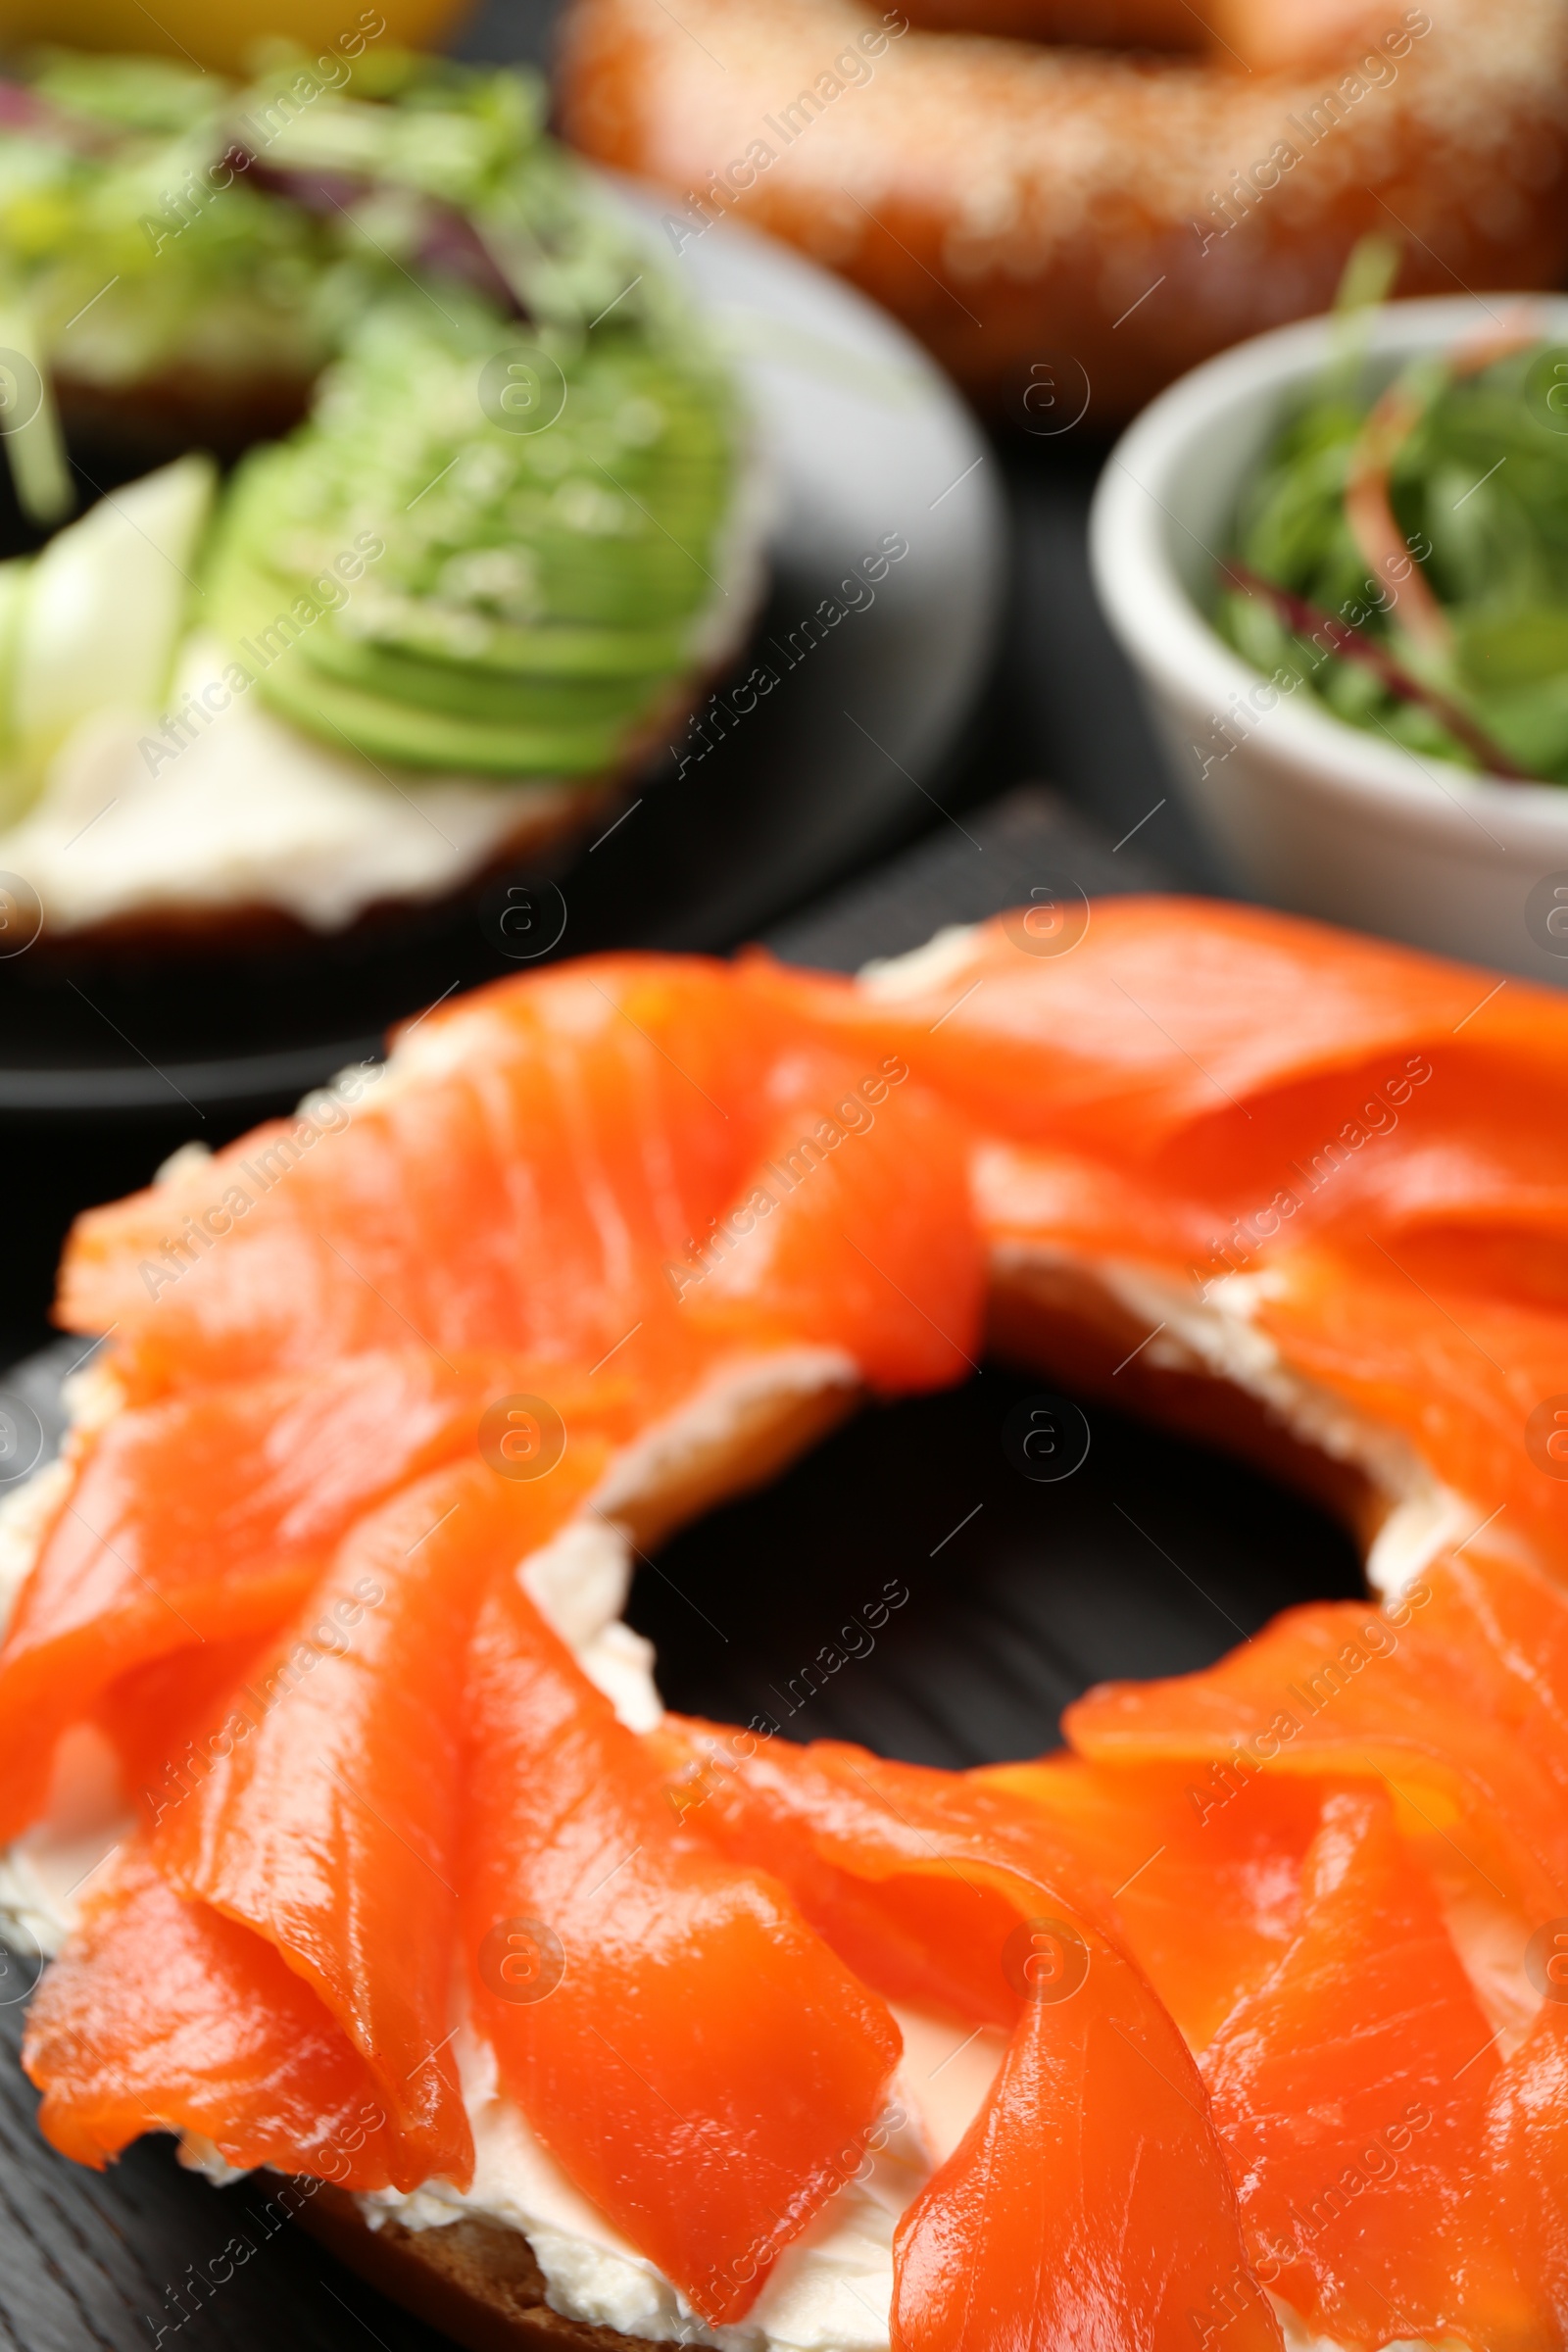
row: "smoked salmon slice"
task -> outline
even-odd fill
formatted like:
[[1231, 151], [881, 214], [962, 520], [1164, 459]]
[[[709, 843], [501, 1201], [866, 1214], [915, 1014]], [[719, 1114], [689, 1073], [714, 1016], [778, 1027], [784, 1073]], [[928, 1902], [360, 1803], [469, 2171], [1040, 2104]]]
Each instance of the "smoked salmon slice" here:
[[[971, 1780], [1039, 1808], [1113, 1903], [1125, 1943], [1194, 2050], [1202, 2051], [1244, 1993], [1262, 1982], [1279, 1962], [1298, 1924], [1302, 1863], [1318, 1828], [1322, 1799], [1315, 1782], [1265, 1773], [1252, 1759], [1112, 1769], [1059, 1752], [1036, 1762], [983, 1769]], [[1200, 1884], [1204, 1899], [1195, 1905], [1192, 1888]]]
[[1543, 1076], [1568, 1052], [1568, 1004], [1556, 992], [1512, 981], [1499, 994], [1494, 974], [1256, 906], [1132, 895], [1095, 902], [1076, 944], [1064, 951], [1027, 908], [986, 924], [867, 988], [751, 956], [740, 967], [745, 988], [762, 1003], [783, 1006], [821, 1035], [904, 1054], [915, 1076], [963, 1109], [981, 1130], [1013, 1140], [1068, 1143], [1125, 1163], [1149, 1159], [1185, 1129], [1278, 1088], [1343, 1072], [1352, 1094], [1360, 1076], [1428, 1044], [1467, 1054], [1454, 1037], [1491, 991], [1483, 1032], [1488, 1058], [1531, 1065]]
[[346, 2188], [383, 2188], [395, 2179], [396, 2152], [370, 2071], [315, 1993], [264, 1940], [206, 1906], [182, 1901], [139, 1849], [124, 1850], [67, 1950], [47, 1971], [29, 2011], [23, 2057], [43, 2096], [38, 2119], [47, 2137], [67, 2156], [98, 2169], [140, 2135], [160, 2129], [209, 2141], [235, 2170], [265, 2166], [335, 2180]]
[[1128, 898], [1097, 903], [1075, 946], [1032, 929], [1028, 909], [979, 928], [862, 987], [751, 958], [740, 971], [746, 989], [865, 1054], [890, 1048], [984, 1135], [1098, 1165], [1111, 1191], [1134, 1183], [1147, 1198], [1110, 1243], [1117, 1255], [1191, 1257], [1189, 1248], [1171, 1249], [1173, 1223], [1204, 1228], [1194, 1264], [1206, 1280], [1306, 1232], [1386, 1230], [1456, 1218], [1472, 1251], [1479, 1227], [1534, 1251], [1532, 1285], [1538, 1295], [1544, 1262], [1560, 1298], [1568, 1291], [1568, 1120], [1554, 1077], [1568, 1049], [1568, 1013], [1558, 993], [1494, 976], [1256, 908]]
[[[36, 2001], [26, 2051], [56, 2143], [96, 2163], [154, 2127], [360, 2187], [468, 2180], [473, 2149], [451, 2042], [466, 2019], [562, 2171], [714, 2327], [743, 2321], [773, 2264], [861, 2165], [901, 2052], [890, 1999], [1006, 2033], [1006, 2057], [975, 2120], [899, 2226], [892, 2329], [897, 2352], [1280, 2352], [1279, 2301], [1356, 2352], [1413, 2334], [1509, 2352], [1568, 2341], [1568, 2038], [1554, 1995], [1499, 2032], [1453, 1940], [1470, 1915], [1522, 1947], [1568, 1919], [1568, 1513], [1528, 1429], [1568, 1386], [1568, 998], [1251, 908], [1126, 899], [1077, 912], [1043, 903], [858, 984], [772, 965], [612, 956], [501, 984], [410, 1024], [389, 1068], [77, 1225], [62, 1279], [61, 1319], [112, 1339], [125, 1408], [87, 1435], [0, 1652], [0, 1838], [45, 1814], [61, 1735], [86, 1723], [111, 1737], [143, 1818]], [[633, 1735], [540, 1616], [515, 1571], [592, 1497], [607, 1466], [749, 1357], [839, 1349], [884, 1395], [956, 1381], [979, 1353], [988, 1261], [1027, 1339], [1030, 1270], [1097, 1283], [1106, 1330], [1151, 1304], [1145, 1372], [1229, 1361], [1391, 1492], [1431, 1493], [1452, 1546], [1396, 1600], [1296, 1610], [1205, 1675], [1093, 1692], [1067, 1718], [1074, 1756], [957, 1777], [696, 1725]], [[569, 1434], [549, 1477], [514, 1480], [479, 1440], [483, 1413], [513, 1395], [545, 1395]]]
[[1213, 2118], [1236, 2179], [1253, 2263], [1282, 2298], [1333, 2340], [1373, 2351], [1395, 2339], [1457, 2339], [1481, 2352], [1534, 2352], [1552, 2339], [1551, 2318], [1517, 2275], [1486, 2158], [1488, 2099], [1499, 2068], [1494, 2034], [1453, 1948], [1433, 1887], [1400, 1842], [1389, 1797], [1376, 1787], [1330, 1794], [1305, 1867], [1300, 1930], [1267, 1981], [1241, 2001], [1203, 2057]]
[[425, 1018], [390, 1077], [365, 1085], [357, 1104], [262, 1129], [178, 1179], [80, 1218], [64, 1266], [59, 1317], [71, 1329], [117, 1330], [117, 1355], [143, 1391], [312, 1367], [346, 1355], [421, 1344], [448, 1354], [493, 1347], [588, 1368], [638, 1323], [679, 1332], [662, 1271], [728, 1201], [756, 1148], [750, 1109], [778, 1028], [761, 1013], [740, 1020], [725, 967], [698, 960], [604, 957], [497, 987]]
[[1488, 2146], [1495, 2197], [1504, 2212], [1521, 2274], [1538, 2283], [1553, 2324], [1542, 2328], [1542, 2343], [1568, 2342], [1568, 2005], [1564, 2001], [1563, 1952], [1568, 1951], [1568, 1927], [1558, 1919], [1538, 1930], [1533, 1951], [1541, 1957], [1537, 1984], [1545, 1996], [1529, 2033], [1497, 2072], [1493, 2084], [1488, 2121]]
[[938, 1099], [908, 1083], [907, 1066], [893, 1055], [865, 1070], [819, 1056], [797, 1055], [784, 1064], [770, 1089], [771, 1126], [732, 1206], [717, 1221], [699, 1258], [670, 1268], [671, 1280], [694, 1326], [732, 1345], [828, 1344], [845, 1348], [871, 1386], [895, 1395], [949, 1385], [974, 1363], [984, 1289], [981, 1249], [970, 1207], [966, 1137]]
[[425, 1352], [404, 1350], [281, 1379], [220, 1388], [119, 1413], [93, 1439], [24, 1589], [0, 1654], [0, 1840], [16, 1836], [44, 1811], [55, 1740], [68, 1724], [84, 1719], [111, 1681], [162, 1655], [267, 1632], [285, 1619], [307, 1593], [347, 1525], [378, 1498], [445, 1457], [477, 1447], [477, 1420], [489, 1398], [518, 1384], [491, 1363], [460, 1370]]
[[1396, 1602], [1312, 1604], [1286, 1612], [1247, 1644], [1200, 1674], [1170, 1681], [1102, 1686], [1068, 1708], [1062, 1727], [1073, 1747], [1093, 1761], [1116, 1766], [1183, 1761], [1385, 1782], [1397, 1797], [1401, 1830], [1419, 1838], [1424, 1827], [1477, 1877], [1539, 1920], [1568, 1911], [1568, 1597], [1553, 1580], [1494, 1555], [1482, 1568], [1453, 1557], [1434, 1568]]
[[[487, 1578], [514, 1565], [567, 1516], [603, 1464], [591, 1446], [570, 1452], [546, 1479], [511, 1481], [479, 1461], [431, 1472], [361, 1521], [343, 1541], [302, 1617], [230, 1702], [206, 1748], [207, 1770], [184, 1799], [167, 1807], [149, 1848], [154, 1862], [177, 1892], [254, 1930], [309, 1984], [365, 2061], [397, 2141], [397, 2185], [411, 2187], [434, 2173], [465, 2181], [472, 2171], [471, 2139], [451, 2050], [461, 1739], [467, 1648], [474, 1610]], [[324, 1619], [340, 1636], [324, 1650], [310, 1630]]]
[[[101, 1696], [91, 1720], [107, 1737], [118, 1761], [121, 1793], [150, 1831], [172, 1806], [184, 1800], [210, 1768], [216, 1726], [223, 1725], [234, 1693], [264, 1673], [275, 1641], [275, 1628], [261, 1636], [252, 1634], [172, 1651], [118, 1678]], [[325, 1655], [344, 1644], [347, 1630], [340, 1612], [319, 1616], [311, 1630], [314, 1645]]]
[[1560, 1268], [1568, 1215], [1563, 1152], [1568, 1136], [1555, 1106], [1542, 1103], [1543, 1077], [1561, 1028], [1554, 1007], [1533, 1054], [1515, 1065], [1488, 1040], [1436, 1036], [1426, 1020], [1413, 1021], [1409, 1039], [1357, 1068], [1294, 1080], [1196, 1119], [1140, 1161], [1153, 1189], [1177, 1199], [1200, 1197], [1214, 1204], [1222, 1229], [1278, 1197], [1297, 1231], [1342, 1230], [1359, 1239], [1367, 1226], [1399, 1230], [1454, 1219], [1470, 1230], [1492, 1226], [1530, 1233]]
[[1082, 1947], [1089, 1969], [1082, 1987], [1068, 1999], [1025, 1998], [996, 2083], [962, 2142], [906, 2212], [898, 2228], [891, 2339], [895, 2352], [1054, 2352], [1066, 2345], [1115, 2344], [1149, 2352], [1190, 2352], [1194, 2344], [1235, 2346], [1238, 2352], [1280, 2352], [1282, 2333], [1262, 2285], [1249, 2264], [1195, 2067], [1176, 2028], [1125, 1957], [1085, 1929]]
[[625, 1729], [512, 1578], [500, 1579], [481, 1611], [467, 1702], [471, 1738], [463, 1915], [475, 2023], [494, 2046], [502, 2080], [568, 2177], [629, 2240], [659, 2264], [710, 2324], [734, 2323], [751, 2307], [775, 2258], [832, 2193], [858, 2171], [902, 2046], [891, 2015], [808, 1929], [781, 1887], [755, 1868], [737, 1868], [678, 1821], [657, 1755]]
[[1113, 1916], [1095, 1879], [1042, 1813], [967, 1775], [961, 1780], [922, 1767], [894, 1764], [847, 1743], [820, 1741], [804, 1746], [743, 1731], [667, 1716], [652, 1740], [668, 1761], [670, 1802], [734, 1856], [753, 1860], [788, 1884], [806, 1915], [864, 1980], [896, 1999], [1011, 2028], [1019, 1998], [1001, 1958], [1018, 1921], [1021, 1886], [1035, 1899], [1045, 1886], [1055, 1905], [1108, 1927]]
[[1005, 2019], [1011, 2034], [1002, 2070], [965, 2136], [902, 2219], [897, 2235], [892, 2338], [897, 2352], [1056, 2352], [1061, 2345], [1123, 2345], [1181, 2352], [1220, 2331], [1242, 2352], [1280, 2352], [1281, 2330], [1245, 2252], [1237, 2205], [1192, 2057], [1165, 2009], [1103, 1924], [1111, 1909], [1039, 1811], [981, 1780], [888, 1763], [837, 1742], [798, 1748], [710, 1726], [670, 1723], [661, 1738], [690, 1817], [710, 1819], [730, 1851], [763, 1858], [796, 1891], [808, 1915], [868, 1982], [899, 1997], [942, 2001], [963, 2018]]
[[1561, 1391], [1568, 1376], [1568, 1315], [1516, 1298], [1457, 1288], [1403, 1234], [1385, 1243], [1360, 1238], [1355, 1248], [1294, 1253], [1257, 1306], [1256, 1325], [1301, 1376], [1342, 1398], [1370, 1422], [1402, 1435], [1475, 1509], [1467, 1539], [1493, 1518], [1512, 1548], [1528, 1544], [1536, 1556], [1568, 1580], [1568, 1519], [1561, 1483], [1544, 1474], [1526, 1444], [1526, 1428], [1534, 1407]]

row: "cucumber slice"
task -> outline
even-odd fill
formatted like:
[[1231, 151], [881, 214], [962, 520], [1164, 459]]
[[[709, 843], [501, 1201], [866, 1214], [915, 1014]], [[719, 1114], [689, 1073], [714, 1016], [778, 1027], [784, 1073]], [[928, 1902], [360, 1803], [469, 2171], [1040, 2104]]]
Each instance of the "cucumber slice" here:
[[211, 513], [218, 469], [205, 456], [191, 455], [107, 497], [49, 543], [32, 564], [18, 635], [12, 708], [14, 731], [24, 758], [34, 763], [46, 758], [77, 721], [97, 710], [119, 707], [157, 711], [166, 696], [185, 619], [200, 540]]

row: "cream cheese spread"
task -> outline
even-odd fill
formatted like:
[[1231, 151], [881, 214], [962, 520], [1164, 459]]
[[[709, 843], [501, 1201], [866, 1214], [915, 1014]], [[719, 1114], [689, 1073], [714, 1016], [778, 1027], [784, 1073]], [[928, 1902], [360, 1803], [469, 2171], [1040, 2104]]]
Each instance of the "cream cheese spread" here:
[[[1387, 1599], [1397, 1598], [1442, 1550], [1479, 1530], [1487, 1513], [1437, 1478], [1427, 1463], [1398, 1437], [1354, 1413], [1340, 1397], [1294, 1373], [1252, 1318], [1275, 1276], [1268, 1272], [1227, 1275], [1211, 1282], [1201, 1303], [1187, 1289], [1146, 1267], [1097, 1263], [1094, 1276], [1130, 1314], [1156, 1334], [1147, 1348], [1149, 1361], [1178, 1370], [1200, 1370], [1259, 1399], [1303, 1445], [1359, 1469], [1387, 1504], [1387, 1513], [1367, 1553], [1365, 1568], [1371, 1589]], [[998, 1252], [1004, 1263], [1035, 1254], [1021, 1248]]]
[[[895, 2004], [905, 2048], [865, 2174], [842, 2186], [781, 2256], [744, 2322], [709, 2328], [659, 2268], [638, 2252], [567, 2180], [500, 2084], [491, 2049], [462, 2022], [453, 2040], [475, 2147], [475, 2173], [467, 2190], [435, 2179], [413, 2192], [366, 2192], [357, 2201], [372, 2229], [393, 2218], [416, 2230], [478, 2216], [523, 2231], [544, 2274], [550, 2306], [565, 2317], [650, 2340], [702, 2344], [720, 2352], [889, 2352], [894, 2234], [901, 2215], [966, 2132], [992, 2084], [1005, 2046], [1002, 2033]], [[0, 1855], [0, 1921], [17, 1949], [51, 1953], [71, 1931], [92, 1878], [127, 1829], [112, 1756], [100, 1735], [86, 1727], [63, 1740], [55, 1770], [50, 1821]], [[662, 1715], [651, 1647], [621, 1620], [634, 1561], [622, 1529], [591, 1510], [517, 1567], [519, 1581], [630, 1729], [652, 1729]], [[1519, 1937], [1471, 1897], [1450, 1907], [1449, 1925], [1484, 2006], [1509, 2048], [1526, 2029], [1537, 2002], [1518, 1970]], [[60, 1471], [50, 1464], [0, 1507], [0, 1629], [60, 1494]], [[1340, 2352], [1279, 2305], [1290, 2352]], [[220, 2183], [237, 2177], [206, 2144], [187, 2142], [181, 2157]], [[703, 1398], [687, 1424], [699, 1443], [720, 1405], [712, 1394]], [[807, 1366], [796, 1360], [783, 1369], [786, 1388], [802, 1381]], [[841, 1364], [821, 1362], [818, 1377], [843, 1378]], [[103, 1410], [108, 1398], [86, 1392], [82, 1406]], [[665, 1445], [673, 1453], [680, 1416], [667, 1427]], [[748, 1389], [760, 1379], [761, 1363], [746, 1368]]]
[[497, 2084], [493, 2055], [464, 2028], [455, 2042], [476, 2151], [474, 2180], [466, 2192], [434, 2181], [408, 2195], [386, 2190], [358, 2200], [372, 2227], [392, 2216], [413, 2229], [439, 2227], [474, 2213], [523, 2230], [541, 2266], [552, 2307], [569, 2317], [640, 2337], [703, 2344], [724, 2352], [886, 2352], [893, 2280], [893, 2236], [900, 2216], [961, 2136], [992, 2082], [1004, 2045], [1003, 2034], [896, 2007], [905, 2041], [904, 2057], [863, 2176], [841, 2188], [778, 2259], [746, 2320], [733, 2326], [707, 2328], [677, 2289], [573, 2188]]
[[172, 695], [175, 709], [214, 688], [228, 701], [178, 754], [150, 762], [145, 749], [159, 722], [144, 710], [103, 710], [80, 722], [52, 760], [41, 795], [22, 820], [0, 835], [0, 868], [23, 876], [38, 894], [47, 929], [69, 933], [126, 916], [263, 906], [280, 908], [319, 932], [342, 928], [378, 900], [430, 900], [457, 888], [512, 842], [552, 827], [583, 787], [558, 783], [495, 784], [478, 778], [408, 776], [395, 782], [361, 758], [314, 739], [269, 710], [255, 691], [230, 699], [220, 681], [227, 658], [215, 639], [199, 636], [187, 644]]

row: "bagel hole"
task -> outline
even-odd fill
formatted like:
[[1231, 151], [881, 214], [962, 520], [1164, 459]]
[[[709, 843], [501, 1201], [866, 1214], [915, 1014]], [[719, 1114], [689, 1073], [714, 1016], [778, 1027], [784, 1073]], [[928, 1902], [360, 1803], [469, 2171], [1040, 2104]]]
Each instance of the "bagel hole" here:
[[[1358, 1551], [1346, 1527], [1306, 1492], [1314, 1466], [1278, 1457], [1272, 1471], [1063, 1386], [1051, 1375], [990, 1363], [959, 1389], [864, 1409], [766, 1486], [713, 1510], [664, 1544], [635, 1581], [628, 1618], [656, 1643], [665, 1703], [680, 1711], [756, 1725], [792, 1740], [846, 1739], [896, 1758], [954, 1769], [1028, 1756], [1059, 1744], [1061, 1709], [1096, 1681], [1186, 1673], [1210, 1663], [1285, 1607], [1309, 1599], [1353, 1597], [1366, 1591]], [[1004, 1430], [1045, 1396], [1069, 1435], [1073, 1409], [1087, 1422], [1089, 1448], [1079, 1466], [1054, 1479], [1025, 1475], [1004, 1447]], [[1249, 1400], [1208, 1382], [1218, 1399]]]

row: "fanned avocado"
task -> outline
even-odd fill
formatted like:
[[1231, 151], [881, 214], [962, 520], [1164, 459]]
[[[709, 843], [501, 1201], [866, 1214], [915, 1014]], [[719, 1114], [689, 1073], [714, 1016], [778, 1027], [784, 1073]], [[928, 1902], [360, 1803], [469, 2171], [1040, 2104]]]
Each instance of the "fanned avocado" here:
[[69, 366], [110, 385], [268, 367], [314, 380], [308, 416], [288, 437], [251, 450], [220, 499], [189, 621], [216, 633], [261, 698], [303, 728], [374, 761], [509, 778], [593, 776], [613, 769], [705, 663], [730, 595], [726, 549], [741, 465], [739, 416], [729, 376], [659, 262], [583, 170], [543, 133], [543, 92], [535, 77], [367, 51], [333, 87], [303, 58], [282, 53], [249, 89], [144, 61], [49, 57], [33, 74], [20, 127], [0, 137], [0, 276], [9, 267], [49, 349], [66, 349], [65, 312], [101, 269], [101, 297], [71, 331]]
[[559, 373], [560, 416], [540, 432], [512, 432], [488, 393], [514, 343], [477, 305], [447, 318], [412, 300], [374, 312], [321, 387], [312, 421], [243, 466], [226, 504], [208, 577], [211, 616], [266, 696], [298, 722], [341, 737], [366, 755], [500, 774], [598, 772], [611, 764], [643, 714], [695, 661], [698, 635], [720, 585], [712, 572], [733, 471], [728, 389], [714, 368], [616, 329], [596, 338], [551, 329], [534, 346]]

